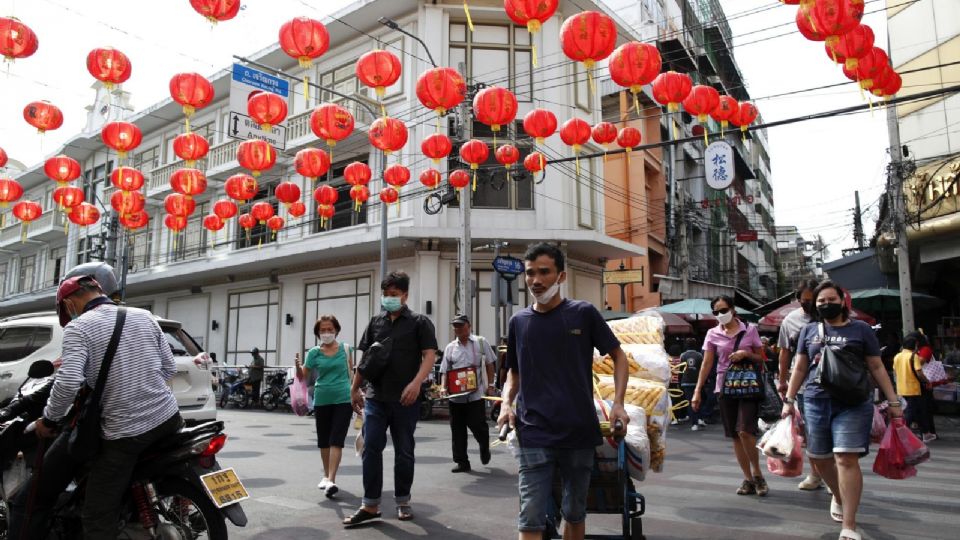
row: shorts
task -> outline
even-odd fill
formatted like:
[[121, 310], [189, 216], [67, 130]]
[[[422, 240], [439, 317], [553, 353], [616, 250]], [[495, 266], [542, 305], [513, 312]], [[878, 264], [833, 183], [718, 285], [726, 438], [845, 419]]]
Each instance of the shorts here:
[[561, 509], [563, 519], [569, 523], [580, 523], [585, 520], [587, 495], [594, 463], [595, 449], [520, 448], [518, 454], [519, 462], [519, 487], [520, 509], [518, 519], [518, 531], [543, 531], [546, 527], [546, 517], [553, 502], [553, 472], [558, 469], [562, 483], [562, 498]]
[[736, 438], [742, 432], [757, 436], [758, 430], [758, 420], [760, 401], [755, 399], [732, 399], [720, 395], [719, 400], [719, 409], [726, 438]]
[[804, 416], [807, 438], [807, 453], [810, 458], [819, 459], [832, 458], [834, 453], [857, 453], [862, 457], [869, 453], [870, 434], [874, 408], [870, 398], [857, 405], [846, 405], [829, 397], [818, 397], [804, 396]]
[[353, 412], [352, 403], [341, 403], [329, 405], [315, 406], [315, 418], [317, 434], [318, 448], [328, 448], [332, 446], [343, 448]]

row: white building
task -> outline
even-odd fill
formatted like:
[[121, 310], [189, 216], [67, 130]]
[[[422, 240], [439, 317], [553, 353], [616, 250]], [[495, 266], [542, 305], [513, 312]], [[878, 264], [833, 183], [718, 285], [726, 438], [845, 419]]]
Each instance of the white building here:
[[[534, 107], [551, 108], [561, 122], [576, 114], [592, 124], [600, 120], [598, 98], [586, 99], [570, 81], [577, 68], [562, 55], [557, 38], [562, 20], [582, 9], [608, 9], [589, 1], [566, 2], [535, 38], [540, 68], [531, 72], [532, 44], [525, 28], [511, 25], [499, 0], [470, 0], [474, 31], [468, 31], [461, 1], [360, 0], [326, 22], [332, 46], [306, 73], [275, 44], [248, 57], [289, 73], [294, 94], [290, 97], [285, 147], [276, 166], [261, 176], [259, 199], [275, 202], [271, 189], [282, 180], [301, 181], [309, 214], [292, 222], [274, 238], [258, 226], [249, 239], [233, 220], [212, 239], [199, 224], [214, 200], [224, 197], [223, 180], [241, 171], [235, 155], [239, 141], [228, 137], [230, 65], [210, 77], [219, 99], [193, 116], [191, 126], [210, 140], [211, 150], [199, 167], [207, 172], [208, 189], [198, 200], [185, 235], [174, 236], [163, 226], [163, 200], [170, 192], [169, 176], [184, 165], [172, 152], [172, 140], [184, 130], [180, 106], [168, 99], [135, 113], [105, 104], [126, 102], [126, 96], [112, 97], [99, 88], [87, 127], [59, 150], [81, 162], [87, 199], [109, 214], [110, 174], [118, 158], [101, 143], [98, 130], [108, 116], [120, 115], [140, 126], [145, 138], [129, 161], [146, 175], [145, 193], [152, 219], [148, 228], [131, 236], [126, 302], [183, 322], [186, 329], [222, 361], [247, 363], [251, 347], [259, 347], [270, 364], [290, 364], [295, 353], [315, 343], [311, 327], [319, 314], [332, 313], [343, 323], [342, 339], [355, 344], [379, 303], [380, 181], [374, 173], [370, 203], [356, 213], [343, 187], [332, 224], [322, 231], [311, 196], [312, 187], [294, 171], [292, 155], [306, 146], [326, 147], [310, 130], [309, 114], [320, 101], [341, 102], [356, 114], [356, 133], [334, 148], [333, 186], [343, 186], [342, 167], [354, 160], [367, 161], [376, 172], [380, 155], [367, 142], [366, 131], [374, 118], [361, 107], [327, 93], [311, 91], [308, 104], [302, 86], [302, 76], [376, 106], [374, 94], [357, 81], [353, 67], [360, 54], [381, 44], [402, 58], [403, 75], [383, 99], [388, 114], [406, 121], [411, 137], [402, 151], [388, 157], [388, 162], [407, 165], [413, 174], [397, 209], [389, 208], [388, 229], [389, 270], [403, 269], [412, 276], [409, 306], [433, 318], [441, 344], [453, 337], [448, 321], [459, 311], [457, 293], [457, 240], [460, 235], [460, 213], [456, 205], [431, 216], [424, 211], [424, 189], [416, 180], [431, 162], [420, 153], [420, 141], [437, 128], [434, 112], [422, 108], [415, 95], [416, 76], [429, 67], [423, 47], [413, 39], [378, 23], [380, 17], [392, 18], [406, 31], [422, 39], [439, 65], [465, 65], [470, 82], [511, 86], [520, 100], [518, 119]], [[568, 165], [550, 166], [544, 182], [506, 180], [503, 172], [482, 179], [473, 199], [471, 235], [475, 249], [496, 240], [510, 242], [505, 251], [519, 256], [529, 243], [543, 240], [559, 243], [568, 255], [566, 296], [601, 304], [601, 259], [643, 254], [643, 250], [604, 234], [602, 160], [596, 159], [578, 179]], [[43, 201], [44, 215], [31, 225], [23, 243], [19, 223], [0, 230], [0, 316], [52, 308], [55, 286], [66, 269], [80, 262], [109, 256], [107, 219], [83, 231], [71, 225], [65, 237], [63, 215], [50, 200], [54, 184], [44, 176], [41, 162], [18, 176], [28, 199]], [[492, 252], [477, 250], [473, 258], [475, 331], [492, 339], [495, 333], [490, 297]], [[556, 135], [546, 142], [550, 157], [571, 155]], [[621, 24], [620, 42], [636, 38]], [[530, 145], [525, 137], [517, 140], [518, 146]], [[527, 301], [521, 285], [520, 306]]]

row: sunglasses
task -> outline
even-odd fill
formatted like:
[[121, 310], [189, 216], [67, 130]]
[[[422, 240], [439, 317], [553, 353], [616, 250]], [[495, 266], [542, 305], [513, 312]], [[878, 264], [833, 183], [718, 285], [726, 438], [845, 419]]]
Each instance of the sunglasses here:
[[730, 308], [724, 308], [717, 310], [713, 310], [712, 312], [714, 316], [718, 316], [722, 314], [726, 314], [730, 312]]

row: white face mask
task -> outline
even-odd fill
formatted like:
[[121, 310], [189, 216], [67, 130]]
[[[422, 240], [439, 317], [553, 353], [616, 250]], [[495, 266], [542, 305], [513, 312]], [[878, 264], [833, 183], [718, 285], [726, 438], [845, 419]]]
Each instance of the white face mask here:
[[734, 316], [733, 311], [728, 311], [727, 313], [718, 315], [717, 318], [721, 325], [725, 325], [731, 322]]
[[332, 333], [320, 333], [319, 336], [320, 342], [325, 345], [330, 344], [334, 342], [336, 338], [336, 334]]
[[559, 292], [560, 284], [559, 280], [550, 287], [540, 295], [534, 293], [534, 297], [537, 304], [545, 305], [551, 301]]

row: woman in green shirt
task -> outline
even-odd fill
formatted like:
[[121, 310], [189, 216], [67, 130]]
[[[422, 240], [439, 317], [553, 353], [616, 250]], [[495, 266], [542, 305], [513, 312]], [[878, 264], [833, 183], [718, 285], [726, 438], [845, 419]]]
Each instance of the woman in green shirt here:
[[350, 389], [353, 375], [352, 362], [352, 351], [349, 345], [336, 340], [342, 327], [334, 315], [322, 315], [314, 325], [314, 334], [321, 343], [307, 351], [305, 360], [301, 366], [299, 352], [295, 359], [297, 379], [315, 376], [314, 395], [315, 417], [318, 441], [323, 463], [324, 478], [317, 486], [331, 499], [339, 490], [335, 482], [352, 413]]

